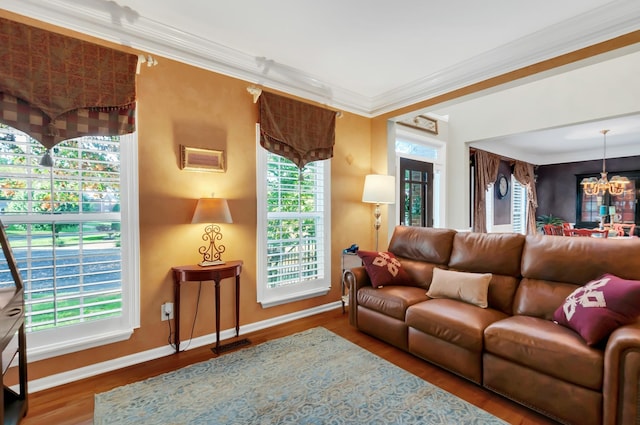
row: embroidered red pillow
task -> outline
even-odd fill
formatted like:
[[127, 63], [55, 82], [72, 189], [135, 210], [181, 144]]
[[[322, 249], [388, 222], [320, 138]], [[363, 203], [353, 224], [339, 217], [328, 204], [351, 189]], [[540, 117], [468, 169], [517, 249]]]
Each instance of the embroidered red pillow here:
[[362, 260], [365, 268], [370, 278], [373, 287], [376, 288], [388, 285], [400, 285], [409, 283], [411, 279], [403, 268], [399, 260], [391, 252], [381, 252], [365, 251], [359, 250], [357, 253]]
[[626, 280], [610, 274], [605, 274], [598, 279], [590, 282], [572, 292], [565, 301], [554, 313], [554, 321], [559, 324], [570, 328], [579, 333], [589, 346], [593, 346], [604, 339], [619, 326], [631, 323], [637, 319], [640, 314], [640, 281]]

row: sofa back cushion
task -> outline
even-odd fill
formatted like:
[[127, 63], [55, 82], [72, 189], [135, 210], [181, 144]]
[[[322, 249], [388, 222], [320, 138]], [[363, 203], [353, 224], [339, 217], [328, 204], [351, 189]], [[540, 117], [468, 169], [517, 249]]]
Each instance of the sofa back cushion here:
[[524, 235], [512, 233], [478, 233], [474, 232], [466, 233], [460, 232], [455, 234], [453, 241], [453, 247], [448, 267], [453, 270], [478, 273], [489, 273], [493, 275], [490, 283], [488, 296], [489, 306], [508, 314], [512, 314], [512, 310], [514, 295], [520, 279], [520, 272], [521, 256], [525, 240]]
[[404, 269], [410, 277], [413, 285], [428, 289], [432, 279], [434, 267], [445, 268], [451, 254], [453, 238], [457, 231], [450, 229], [446, 229], [400, 226], [396, 226], [388, 248], [400, 261]]
[[538, 235], [528, 235], [522, 255], [522, 280], [518, 288], [514, 302], [514, 314], [527, 315], [551, 320], [554, 312], [575, 289], [607, 273], [611, 273], [624, 279], [640, 280], [640, 268], [637, 263], [640, 256], [640, 239], [610, 239], [570, 237], [553, 237]]
[[448, 263], [451, 254], [453, 238], [457, 231], [450, 229], [446, 229], [419, 227], [396, 226], [390, 242], [388, 250], [397, 256], [412, 260], [416, 260], [434, 264], [445, 265]]

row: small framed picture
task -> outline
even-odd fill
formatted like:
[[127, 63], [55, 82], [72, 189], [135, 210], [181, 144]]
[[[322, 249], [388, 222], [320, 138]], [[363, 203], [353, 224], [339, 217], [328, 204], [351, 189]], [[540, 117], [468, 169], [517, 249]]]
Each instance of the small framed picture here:
[[183, 170], [196, 171], [225, 172], [225, 168], [224, 151], [214, 150], [199, 148], [194, 148], [180, 145], [181, 159], [180, 163]]

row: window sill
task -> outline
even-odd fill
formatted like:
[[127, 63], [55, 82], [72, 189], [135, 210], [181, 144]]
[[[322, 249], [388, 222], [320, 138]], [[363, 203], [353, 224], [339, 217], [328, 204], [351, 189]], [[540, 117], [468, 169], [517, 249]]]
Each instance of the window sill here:
[[323, 288], [318, 288], [306, 291], [303, 291], [292, 293], [277, 297], [272, 297], [264, 299], [259, 301], [263, 309], [264, 308], [269, 308], [275, 306], [307, 299], [326, 295], [330, 289], [328, 286]]
[[[133, 333], [133, 329], [127, 329], [123, 330], [116, 330], [86, 337], [82, 337], [74, 339], [66, 339], [58, 343], [52, 343], [29, 349], [29, 343], [27, 340], [27, 357], [29, 362], [33, 362], [62, 355], [84, 350], [117, 342], [128, 340]], [[28, 340], [31, 335], [27, 335]]]

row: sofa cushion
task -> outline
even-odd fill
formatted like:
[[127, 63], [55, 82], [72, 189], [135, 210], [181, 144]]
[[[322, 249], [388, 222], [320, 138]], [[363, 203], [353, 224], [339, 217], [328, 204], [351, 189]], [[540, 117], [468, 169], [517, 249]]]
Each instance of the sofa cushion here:
[[489, 306], [508, 314], [512, 313], [513, 300], [520, 278], [520, 261], [525, 239], [524, 235], [511, 233], [468, 233], [460, 232], [455, 235], [450, 260], [447, 267], [452, 270], [480, 273], [493, 273], [493, 278], [489, 285]]
[[567, 296], [577, 287], [573, 284], [557, 282], [527, 278], [523, 278], [518, 287], [514, 299], [513, 314], [530, 316], [548, 320], [553, 320], [553, 315], [557, 307], [562, 304]]
[[399, 286], [388, 286], [376, 289], [369, 287], [360, 288], [357, 293], [357, 301], [359, 306], [363, 306], [370, 309], [400, 320], [405, 320], [405, 314], [408, 307], [412, 305], [428, 299], [423, 288]]
[[640, 281], [622, 279], [610, 274], [606, 274], [601, 277], [588, 283], [572, 292], [555, 312], [553, 317], [558, 324], [568, 327], [579, 333], [588, 345], [595, 345], [604, 339], [619, 326], [631, 323], [640, 315]]
[[491, 273], [516, 277], [520, 277], [521, 256], [525, 240], [524, 235], [513, 233], [493, 233], [459, 232], [454, 236], [453, 247], [448, 265], [449, 268], [464, 271], [483, 273]]
[[453, 238], [457, 231], [450, 229], [404, 226], [396, 226], [389, 244], [389, 251], [394, 253], [396, 256], [435, 264], [444, 265], [448, 263], [452, 248]]
[[603, 351], [587, 346], [576, 333], [568, 329], [557, 325], [551, 321], [527, 316], [512, 316], [489, 325], [484, 332], [485, 351], [507, 360], [548, 375], [598, 391], [602, 390], [604, 363], [604, 356]]
[[[522, 276], [527, 278], [581, 285], [598, 277], [607, 272], [626, 279], [638, 279], [638, 258], [640, 258], [640, 243], [635, 240], [617, 240], [582, 237], [550, 237], [542, 235], [527, 235], [522, 257]], [[595, 259], [595, 261], [588, 261], [583, 259]], [[577, 263], [577, 259], [584, 260]]]
[[488, 303], [487, 299], [489, 283], [492, 277], [492, 273], [471, 273], [446, 270], [435, 268], [433, 271], [433, 278], [427, 294], [430, 298], [447, 298], [460, 300], [477, 306], [483, 308], [488, 308]]
[[471, 351], [481, 351], [483, 346], [483, 331], [489, 324], [507, 317], [507, 315], [494, 309], [483, 309], [473, 305], [450, 299], [432, 299], [425, 302], [421, 302], [408, 307], [406, 314], [406, 322], [408, 326]]
[[408, 283], [411, 279], [407, 274], [399, 261], [392, 252], [365, 251], [357, 251], [358, 256], [362, 259], [365, 268], [371, 281], [373, 287], [376, 288], [388, 285], [402, 285]]

